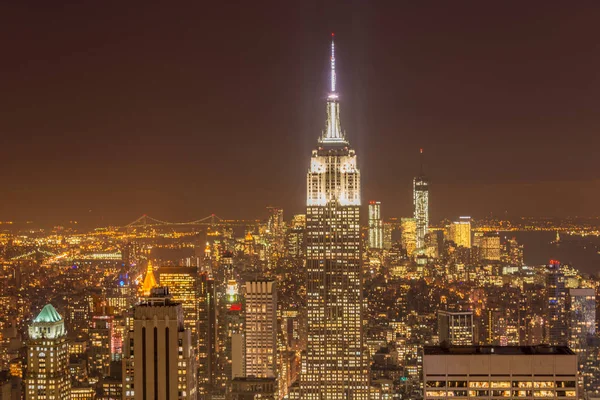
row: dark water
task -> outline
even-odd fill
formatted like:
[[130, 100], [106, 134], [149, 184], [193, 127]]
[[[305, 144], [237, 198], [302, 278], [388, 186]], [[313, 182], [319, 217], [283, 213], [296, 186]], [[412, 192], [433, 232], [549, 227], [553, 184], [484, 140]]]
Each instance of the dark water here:
[[550, 243], [556, 238], [556, 232], [536, 231], [525, 231], [521, 232], [499, 232], [502, 238], [508, 238], [515, 237], [519, 243], [524, 244], [524, 262], [528, 265], [540, 265], [547, 264], [550, 259], [558, 260], [562, 263], [569, 264], [583, 272], [591, 274], [596, 274], [600, 273], [600, 242], [600, 237], [594, 236], [580, 237], [582, 236], [572, 236], [561, 233], [561, 240], [559, 245]]

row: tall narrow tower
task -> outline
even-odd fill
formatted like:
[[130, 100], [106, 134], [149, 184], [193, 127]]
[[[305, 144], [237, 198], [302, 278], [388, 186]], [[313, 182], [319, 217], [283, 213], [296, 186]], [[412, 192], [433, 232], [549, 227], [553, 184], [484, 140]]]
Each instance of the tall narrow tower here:
[[26, 386], [25, 399], [30, 400], [46, 399], [63, 400], [69, 399], [70, 395], [69, 363], [68, 346], [64, 321], [51, 304], [47, 304], [29, 326], [29, 340], [27, 344], [28, 351], [27, 362], [27, 374], [25, 380]]
[[428, 232], [429, 220], [429, 187], [428, 189], [429, 182], [423, 172], [423, 164], [422, 160], [423, 156], [423, 149], [420, 149], [420, 172], [418, 176], [413, 179], [413, 191], [414, 213], [414, 218], [416, 222], [416, 248], [421, 251], [425, 246], [425, 236]]
[[355, 152], [350, 146], [340, 125], [338, 95], [336, 91], [335, 50], [332, 33], [331, 52], [331, 91], [327, 100], [327, 123], [316, 149], [312, 151], [311, 163], [307, 176], [306, 247], [308, 331], [307, 353], [303, 362], [300, 388], [303, 400], [318, 399], [368, 399], [368, 373], [366, 355], [363, 349], [362, 318], [362, 287], [359, 212], [360, 208], [360, 175], [357, 165]]

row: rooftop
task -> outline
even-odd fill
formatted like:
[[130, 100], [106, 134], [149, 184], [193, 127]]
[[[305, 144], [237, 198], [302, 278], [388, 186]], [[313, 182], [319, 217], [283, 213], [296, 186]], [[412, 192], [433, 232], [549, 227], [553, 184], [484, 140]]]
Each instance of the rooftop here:
[[497, 355], [572, 355], [576, 354], [571, 349], [566, 346], [558, 346], [539, 345], [535, 346], [448, 346], [424, 346], [424, 355], [488, 355], [492, 354]]
[[34, 322], [51, 323], [58, 322], [62, 320], [61, 316], [51, 304], [47, 304], [33, 321]]

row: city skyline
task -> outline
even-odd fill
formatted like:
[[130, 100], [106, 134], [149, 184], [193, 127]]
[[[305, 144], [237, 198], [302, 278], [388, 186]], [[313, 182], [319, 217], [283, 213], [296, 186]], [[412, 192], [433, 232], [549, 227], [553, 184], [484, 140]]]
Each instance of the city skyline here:
[[[319, 55], [326, 51], [322, 38], [334, 30], [341, 44], [339, 77], [347, 116], [345, 124], [361, 157], [359, 166], [364, 174], [363, 200], [378, 199], [385, 206], [384, 217], [412, 215], [411, 180], [419, 170], [418, 150], [425, 148], [425, 173], [431, 180], [431, 221], [463, 215], [545, 215], [549, 216], [596, 215], [594, 199], [600, 192], [593, 146], [596, 123], [593, 106], [600, 90], [596, 75], [600, 59], [591, 46], [597, 27], [592, 22], [598, 6], [582, 3], [567, 10], [547, 4], [540, 16], [537, 7], [510, 4], [498, 9], [468, 3], [433, 8], [419, 5], [365, 6], [358, 4], [344, 7], [331, 3], [326, 5], [280, 6], [233, 11], [225, 6], [212, 11], [216, 17], [230, 17], [231, 25], [197, 19], [199, 11], [192, 8], [184, 18], [179, 11], [150, 5], [132, 22], [128, 9], [85, 5], [57, 10], [16, 5], [4, 6], [5, 29], [18, 39], [7, 42], [8, 58], [1, 71], [12, 78], [2, 101], [4, 148], [4, 200], [0, 208], [0, 219], [56, 223], [77, 219], [89, 226], [123, 223], [143, 213], [170, 220], [187, 220], [212, 213], [232, 218], [253, 218], [271, 204], [290, 211], [287, 215], [301, 213], [304, 188], [300, 155], [308, 152], [322, 127], [323, 112], [317, 100], [326, 98], [327, 76]], [[35, 21], [27, 35], [16, 34], [26, 18]], [[296, 149], [283, 157], [271, 148]], [[290, 18], [285, 21], [269, 18], [280, 11]]]
[[[324, 400], [563, 399], [596, 400], [600, 394], [600, 217], [596, 212], [594, 186], [581, 184], [595, 179], [593, 145], [576, 155], [571, 151], [594, 130], [594, 119], [577, 119], [584, 130], [563, 134], [560, 118], [580, 116], [587, 91], [557, 89], [581, 78], [586, 90], [593, 88], [586, 62], [563, 55], [544, 71], [537, 68], [559, 47], [578, 53], [581, 48], [565, 39], [585, 31], [591, 7], [530, 9], [509, 4], [500, 9], [468, 3], [433, 8], [420, 5], [328, 2], [245, 6], [227, 4], [185, 9], [147, 4], [128, 15], [128, 5], [98, 9], [91, 3], [53, 7], [7, 6], [9, 31], [28, 18], [22, 36], [11, 40], [9, 48], [32, 62], [11, 61], [0, 69], [15, 70], [9, 86], [23, 87], [8, 99], [6, 129], [17, 128], [4, 152], [6, 195], [0, 209], [0, 398], [95, 400]], [[38, 138], [18, 130], [34, 127], [53, 134]], [[189, 50], [201, 32], [202, 60]], [[14, 222], [2, 217], [5, 209], [28, 217]], [[566, 79], [566, 64], [581, 70]], [[558, 180], [577, 187], [564, 194]], [[515, 118], [514, 111], [526, 112], [529, 119]], [[132, 221], [132, 209], [145, 213]], [[52, 92], [52, 101], [35, 95]], [[514, 56], [499, 63], [503, 51]], [[561, 20], [548, 31], [544, 24]], [[403, 203], [406, 183], [408, 208]]]

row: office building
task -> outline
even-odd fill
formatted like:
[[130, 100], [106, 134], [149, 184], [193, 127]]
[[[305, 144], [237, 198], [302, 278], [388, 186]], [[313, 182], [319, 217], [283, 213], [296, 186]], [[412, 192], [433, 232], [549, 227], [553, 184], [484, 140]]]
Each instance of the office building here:
[[547, 335], [548, 343], [552, 345], [566, 345], [568, 342], [568, 330], [566, 310], [567, 304], [567, 290], [565, 286], [565, 277], [560, 267], [560, 263], [555, 260], [551, 260], [546, 271], [546, 299]]
[[500, 236], [495, 232], [487, 232], [482, 235], [479, 241], [478, 246], [480, 250], [480, 256], [481, 260], [488, 261], [501, 261], [501, 247]]
[[455, 398], [469, 399], [506, 398], [516, 399], [525, 398], [577, 398], [577, 356], [566, 346], [473, 346], [453, 347], [425, 346], [423, 360], [424, 400]]
[[409, 257], [413, 255], [417, 249], [417, 236], [416, 238], [417, 230], [417, 224], [415, 218], [401, 218], [401, 232], [402, 230], [401, 243], [403, 248], [406, 252]]
[[276, 365], [277, 353], [277, 294], [275, 281], [259, 281], [247, 281], [245, 286], [246, 306], [245, 324], [246, 340], [246, 375], [257, 377], [277, 377]]
[[69, 399], [71, 386], [69, 374], [69, 360], [67, 334], [63, 319], [51, 304], [47, 304], [29, 326], [29, 339], [27, 343], [27, 372], [25, 380], [25, 400], [65, 400]]
[[471, 221], [470, 217], [460, 217], [458, 221], [454, 221], [449, 227], [449, 233], [448, 231], [449, 240], [454, 242], [458, 247], [471, 248]]
[[381, 218], [381, 203], [377, 201], [370, 201], [368, 207], [369, 249], [383, 249], [383, 221]]
[[110, 372], [110, 362], [115, 351], [114, 340], [114, 319], [112, 315], [94, 315], [92, 319], [89, 336], [90, 349], [89, 354], [89, 369], [91, 375], [99, 377], [108, 376]]
[[277, 380], [273, 377], [268, 378], [262, 377], [264, 378], [250, 377], [246, 377], [234, 378], [232, 382], [232, 387], [231, 400], [253, 400], [257, 399], [264, 400], [275, 400], [279, 398], [277, 395]]
[[383, 248], [386, 250], [390, 250], [392, 247], [392, 238], [393, 226], [392, 224], [388, 222], [384, 222], [383, 225]]
[[578, 354], [586, 352], [588, 341], [593, 338], [596, 332], [596, 294], [594, 288], [569, 289], [569, 307], [568, 311], [569, 327], [569, 339], [568, 343], [570, 348]]
[[198, 379], [199, 395], [204, 395], [210, 392], [216, 383], [217, 363], [217, 311], [216, 288], [215, 281], [211, 278], [207, 272], [203, 272], [199, 275], [198, 296]]
[[360, 222], [360, 173], [357, 167], [356, 153], [350, 146], [340, 125], [339, 104], [335, 81], [335, 65], [334, 44], [332, 40], [331, 55], [331, 91], [327, 100], [327, 124], [316, 148], [312, 153], [309, 171], [307, 175], [306, 252], [307, 294], [307, 342], [306, 355], [303, 360], [300, 388], [303, 400], [324, 399], [333, 400], [350, 398], [355, 400], [368, 398], [368, 368], [363, 339], [363, 316]]
[[413, 194], [414, 216], [416, 224], [416, 245], [417, 249], [421, 250], [425, 248], [425, 237], [428, 232], [429, 224], [429, 180], [424, 176], [422, 159], [423, 155], [423, 149], [420, 149], [420, 174], [413, 179]]
[[288, 256], [295, 258], [300, 258], [304, 257], [305, 234], [306, 224], [306, 216], [302, 214], [293, 216], [290, 228], [287, 234], [287, 246]]
[[462, 346], [467, 345], [472, 345], [474, 342], [474, 338], [473, 315], [472, 311], [465, 311], [457, 312], [440, 310], [438, 313], [438, 331], [440, 343], [445, 343], [449, 345], [458, 345]]
[[185, 328], [181, 304], [171, 301], [168, 288], [162, 287], [152, 288], [148, 297], [141, 303], [134, 307], [134, 328], [130, 333], [124, 349], [123, 364], [123, 383], [124, 399], [134, 399], [138, 400], [151, 399], [196, 399], [196, 365], [190, 330]]
[[198, 296], [197, 280], [199, 275], [197, 267], [185, 267], [165, 266], [159, 268], [158, 275], [159, 284], [163, 287], [168, 287], [172, 301], [180, 303], [183, 311], [184, 322], [184, 326], [191, 331], [193, 344], [196, 344], [198, 339], [197, 332], [198, 310]]

